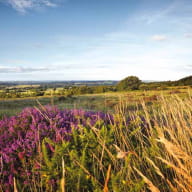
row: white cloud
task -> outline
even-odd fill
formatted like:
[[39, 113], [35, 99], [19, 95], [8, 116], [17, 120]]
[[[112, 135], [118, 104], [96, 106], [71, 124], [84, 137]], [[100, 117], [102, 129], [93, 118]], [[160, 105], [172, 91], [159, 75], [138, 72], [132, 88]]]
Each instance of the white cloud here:
[[11, 6], [16, 10], [22, 13], [24, 13], [28, 10], [41, 7], [55, 7], [57, 6], [54, 2], [53, 0], [4, 0], [0, 2], [3, 2]]
[[167, 40], [167, 36], [163, 35], [153, 35], [152, 38], [152, 40], [157, 41], [163, 41]]
[[192, 68], [192, 64], [189, 64], [185, 66], [186, 71], [187, 70], [191, 70]]
[[[119, 80], [129, 75], [135, 75], [144, 80], [175, 80], [183, 77], [189, 75], [190, 70], [186, 70], [185, 66], [191, 63], [191, 59], [192, 49], [189, 42], [181, 36], [170, 33], [153, 32], [155, 41], [165, 41], [162, 43], [153, 43], [146, 37], [151, 37], [147, 34], [140, 35], [136, 33], [134, 35], [127, 30], [112, 32], [99, 37], [92, 42], [88, 39], [85, 41], [89, 41], [89, 44], [76, 52], [66, 57], [66, 53], [55, 54], [53, 59], [49, 59], [50, 68], [55, 68], [55, 72], [63, 74], [62, 78], [71, 79], [90, 79], [94, 80], [99, 79], [112, 79]], [[71, 43], [71, 46], [79, 46], [78, 38], [72, 38], [71, 36], [70, 41], [71, 42], [75, 39], [78, 43]], [[55, 40], [66, 45], [67, 38], [63, 38]], [[168, 39], [171, 35], [172, 39]], [[52, 71], [48, 72], [52, 74]], [[103, 68], [99, 66], [104, 66]], [[92, 74], [93, 71], [95, 75]]]
[[188, 38], [192, 38], [192, 33], [186, 33], [185, 32], [184, 37]]
[[54, 3], [50, 1], [46, 0], [42, 2], [45, 3], [43, 4], [49, 7], [54, 7], [58, 6]]
[[32, 68], [34, 67], [14, 67], [4, 66], [0, 66], [0, 73], [27, 73], [36, 72], [49, 71], [50, 69], [46, 67]]

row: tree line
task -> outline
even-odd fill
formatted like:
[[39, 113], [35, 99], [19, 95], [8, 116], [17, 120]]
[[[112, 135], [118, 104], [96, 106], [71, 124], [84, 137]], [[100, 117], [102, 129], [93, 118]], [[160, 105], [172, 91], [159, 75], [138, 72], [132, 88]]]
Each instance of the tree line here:
[[186, 77], [181, 79], [177, 81], [173, 81], [151, 82], [150, 83], [142, 82], [138, 77], [134, 76], [129, 76], [124, 79], [120, 81], [115, 85], [104, 85], [90, 86], [86, 85], [76, 86], [66, 86], [62, 88], [61, 87], [57, 88], [42, 87], [27, 89], [23, 88], [19, 89], [1, 89], [0, 94], [0, 98], [23, 98], [28, 97], [49, 96], [64, 96], [69, 97], [74, 95], [91, 94], [110, 92], [126, 91], [141, 90], [162, 90], [166, 89], [171, 86], [184, 86], [188, 85], [192, 86], [192, 76]]

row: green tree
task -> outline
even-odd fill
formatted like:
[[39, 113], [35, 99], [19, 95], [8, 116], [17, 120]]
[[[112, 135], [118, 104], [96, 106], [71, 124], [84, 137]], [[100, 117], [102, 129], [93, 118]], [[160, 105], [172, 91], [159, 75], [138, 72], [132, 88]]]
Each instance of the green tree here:
[[117, 89], [120, 91], [129, 90], [135, 90], [139, 89], [139, 87], [141, 83], [141, 81], [138, 77], [134, 76], [129, 76], [119, 82], [117, 85]]

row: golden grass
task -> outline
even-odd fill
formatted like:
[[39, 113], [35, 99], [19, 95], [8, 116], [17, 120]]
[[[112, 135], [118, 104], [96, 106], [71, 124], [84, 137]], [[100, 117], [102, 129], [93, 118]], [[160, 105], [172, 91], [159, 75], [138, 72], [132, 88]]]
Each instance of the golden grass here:
[[[122, 171], [122, 176], [132, 180], [133, 178], [137, 181], [139, 181], [139, 176], [143, 179], [150, 191], [162, 191], [160, 192], [173, 191], [178, 192], [185, 191], [192, 192], [192, 124], [192, 101], [191, 97], [183, 99], [177, 96], [173, 96], [170, 98], [166, 98], [162, 96], [158, 99], [159, 104], [158, 107], [148, 108], [142, 100], [142, 110], [133, 112], [126, 111], [126, 104], [122, 108], [122, 103], [118, 104], [121, 106], [116, 111], [122, 116], [126, 116], [131, 117], [135, 125], [135, 130], [129, 130], [129, 126], [124, 130], [118, 127], [114, 127], [117, 141], [123, 150], [128, 151], [136, 150], [139, 158], [132, 156], [129, 165], [131, 167], [124, 167], [124, 171]], [[148, 126], [144, 128], [140, 128], [140, 122], [139, 117], [143, 116]], [[133, 136], [136, 143], [133, 143]], [[129, 170], [129, 174], [124, 172]], [[147, 192], [147, 189], [143, 190]]]

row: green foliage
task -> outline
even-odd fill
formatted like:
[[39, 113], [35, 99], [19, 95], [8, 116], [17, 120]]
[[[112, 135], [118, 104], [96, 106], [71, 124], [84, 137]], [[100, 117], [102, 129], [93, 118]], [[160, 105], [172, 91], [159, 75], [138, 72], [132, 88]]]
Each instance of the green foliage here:
[[144, 83], [143, 83], [139, 85], [139, 89], [142, 90], [149, 90], [150, 89], [148, 84]]
[[99, 82], [90, 83], [86, 82], [80, 84], [76, 84], [71, 82], [65, 83], [54, 84], [51, 83], [46, 85], [42, 84], [43, 85], [33, 86], [27, 85], [9, 86], [7, 87], [3, 85], [0, 85], [0, 98], [23, 98], [32, 97], [53, 96], [66, 96], [66, 97], [75, 95], [79, 95], [110, 92], [122, 91], [139, 90], [137, 89], [144, 90], [165, 90], [169, 88], [167, 87], [174, 86], [183, 86], [192, 85], [192, 76], [186, 77], [181, 79], [177, 81], [168, 81], [154, 82], [146, 83], [141, 81], [138, 77], [134, 76], [130, 76], [120, 81], [116, 86], [112, 83], [111, 82], [107, 83]]
[[183, 86], [188, 85], [192, 85], [192, 76], [188, 76], [188, 77], [183, 78], [175, 82], [175, 85]]
[[135, 76], [130, 76], [120, 81], [117, 85], [117, 89], [120, 91], [132, 90], [136, 90], [139, 89], [140, 83], [141, 85], [141, 80], [139, 80], [139, 78]]
[[[57, 182], [56, 188], [58, 188], [62, 173], [61, 164], [61, 160], [63, 156], [65, 163], [66, 179], [66, 187], [70, 191], [102, 191], [102, 186], [105, 180], [103, 172], [103, 167], [100, 171], [98, 168], [99, 163], [94, 159], [94, 155], [99, 158], [103, 149], [100, 143], [98, 143], [98, 138], [95, 132], [89, 127], [83, 127], [83, 126], [79, 129], [74, 129], [72, 133], [70, 142], [54, 143], [49, 139], [45, 138], [42, 143], [42, 147], [43, 165], [41, 171], [44, 185], [46, 186], [46, 190], [49, 190], [49, 181], [54, 178]], [[99, 135], [102, 139], [105, 139], [106, 145], [108, 148], [112, 143], [114, 134], [102, 121], [98, 120], [94, 127], [98, 127], [97, 131]], [[104, 161], [102, 166], [108, 166], [111, 162], [111, 161], [107, 153], [104, 153], [103, 160]], [[54, 152], [49, 150], [50, 144], [54, 148]]]

